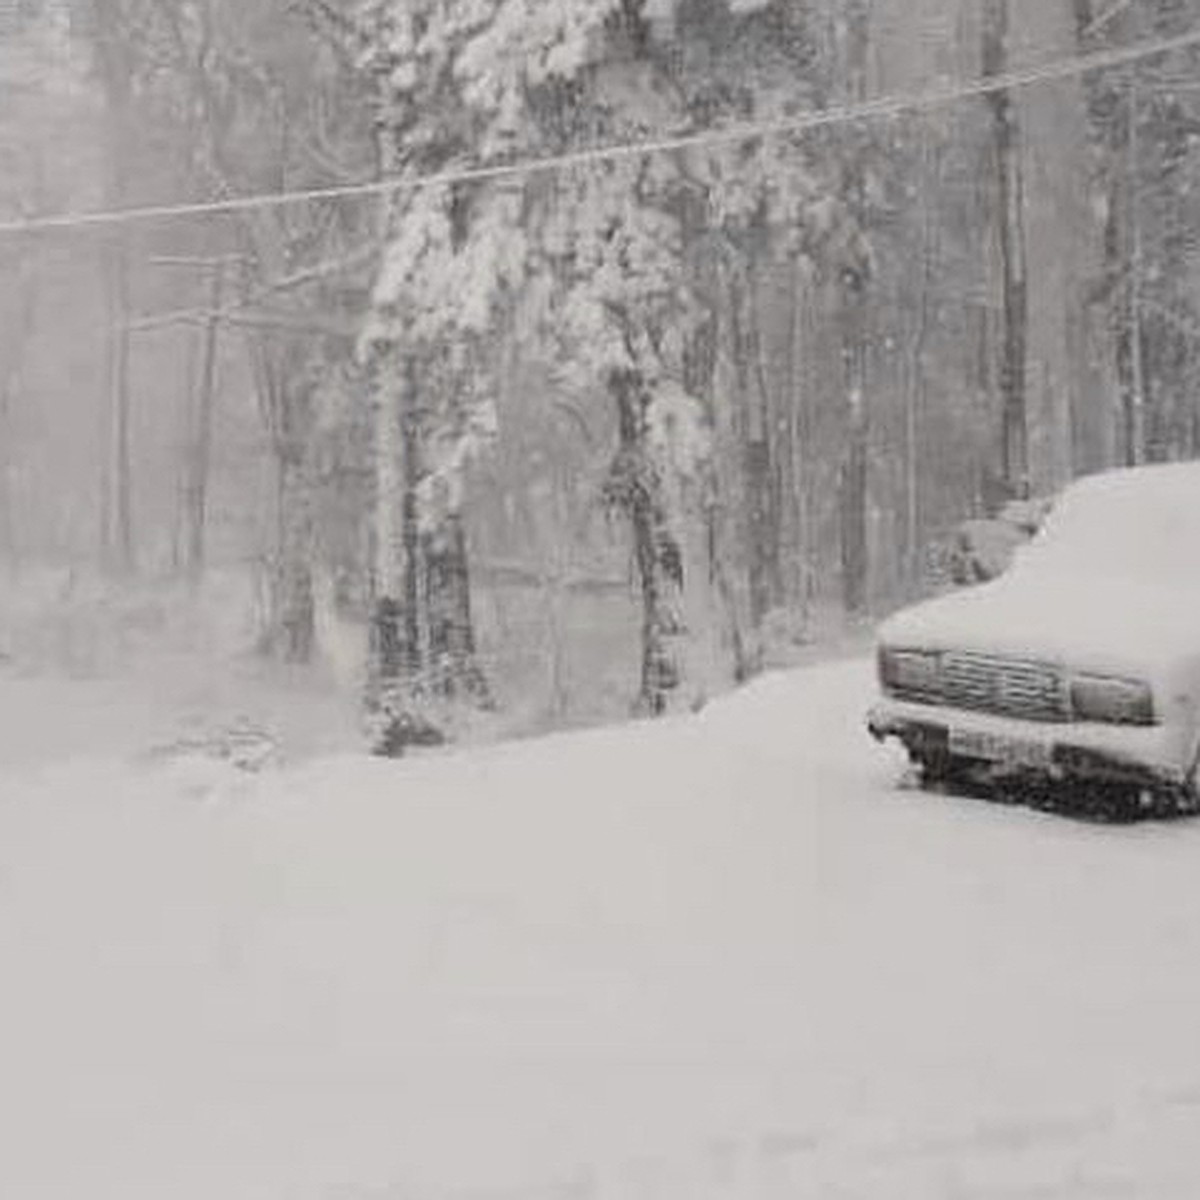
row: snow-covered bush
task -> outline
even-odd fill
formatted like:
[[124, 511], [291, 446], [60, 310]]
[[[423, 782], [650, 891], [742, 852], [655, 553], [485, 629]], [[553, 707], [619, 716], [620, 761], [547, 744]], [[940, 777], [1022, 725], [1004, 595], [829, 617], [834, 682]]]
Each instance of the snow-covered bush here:
[[1050, 506], [1049, 499], [1036, 498], [1028, 500], [1008, 502], [994, 518], [975, 518], [962, 522], [954, 532], [949, 549], [947, 563], [951, 581], [960, 586], [987, 581], [996, 577], [1008, 568], [1018, 547], [1029, 541], [1038, 530]]

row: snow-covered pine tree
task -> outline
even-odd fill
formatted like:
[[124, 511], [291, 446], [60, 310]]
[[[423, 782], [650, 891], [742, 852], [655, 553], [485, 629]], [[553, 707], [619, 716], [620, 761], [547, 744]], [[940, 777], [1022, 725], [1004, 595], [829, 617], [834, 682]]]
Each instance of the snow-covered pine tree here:
[[[818, 186], [801, 145], [773, 138], [622, 159], [563, 173], [537, 187], [534, 300], [547, 306], [544, 322], [567, 387], [606, 396], [618, 415], [619, 442], [606, 495], [629, 519], [642, 599], [642, 682], [637, 707], [651, 713], [694, 701], [700, 679], [680, 686], [699, 649], [692, 614], [705, 607], [725, 610], [729, 633], [725, 676], [753, 669], [741, 626], [761, 620], [777, 592], [744, 614], [728, 571], [743, 529], [756, 525], [758, 549], [742, 561], [752, 580], [781, 549], [780, 521], [747, 519], [755, 500], [777, 495], [785, 450], [765, 387], [765, 355], [746, 353], [756, 336], [762, 280], [755, 268], [802, 258], [846, 229], [842, 207]], [[804, 29], [785, 4], [758, 3], [699, 6], [669, 3], [619, 5], [581, 46], [575, 73], [565, 81], [572, 119], [564, 123], [552, 89], [533, 113], [547, 150], [570, 150], [598, 142], [628, 142], [753, 116], [775, 117], [800, 110], [811, 99], [796, 72], [808, 49]], [[740, 362], [742, 381], [731, 393], [714, 386], [714, 370], [721, 357]], [[745, 344], [729, 344], [738, 327], [736, 292], [748, 296]], [[690, 553], [698, 521], [704, 554]]]
[[[490, 705], [490, 691], [478, 660], [472, 613], [468, 544], [463, 516], [466, 471], [491, 442], [496, 426], [492, 386], [499, 334], [526, 265], [522, 238], [523, 188], [519, 185], [399, 188], [386, 204], [382, 220], [386, 244], [373, 290], [371, 315], [361, 341], [374, 412], [375, 550], [371, 669], [368, 704], [378, 724], [377, 745], [387, 753], [400, 753], [407, 740], [446, 737], [464, 706]], [[399, 3], [371, 0], [357, 11], [361, 66], [375, 80], [379, 171], [393, 178], [493, 160], [511, 127], [511, 112], [488, 109], [474, 90], [487, 85], [469, 55], [472, 43], [499, 15], [489, 3]]]
[[[393, 396], [378, 405], [380, 612], [396, 628], [377, 637], [378, 648], [408, 646], [396, 659], [409, 672], [427, 671], [428, 619], [420, 591], [420, 513], [426, 510], [431, 446], [470, 446], [473, 421], [463, 419], [464, 386], [433, 396], [430, 358], [441, 346], [467, 346], [466, 358], [487, 368], [489, 340], [511, 312], [531, 342], [526, 351], [556, 365], [561, 387], [612, 406], [618, 438], [604, 498], [628, 520], [642, 606], [642, 677], [637, 708], [656, 714], [685, 699], [687, 535], [683, 498], [703, 495], [711, 516], [718, 479], [712, 458], [713, 433], [725, 421], [695, 350], [714, 322], [730, 323], [726, 299], [703, 301], [696, 247], [748, 239], [751, 228], [767, 228], [785, 256], [843, 223], [813, 184], [798, 147], [752, 146], [627, 157], [509, 180], [398, 193], [389, 218], [391, 236], [367, 341]], [[368, 33], [364, 61], [381, 84], [389, 174], [419, 173], [636, 140], [748, 115], [793, 111], [806, 100], [789, 69], [806, 50], [783, 5], [762, 2], [717, 4], [711, 12], [669, 0], [535, 3], [489, 0], [410, 4], [373, 0], [361, 10]], [[785, 51], [763, 56], [773, 69], [713, 87], [718, 46], [747, 38], [761, 50], [777, 40]], [[744, 434], [734, 449], [738, 488], [763, 484], [770, 472], [746, 455]], [[773, 521], [749, 570], [779, 551], [780, 529]], [[736, 403], [757, 412], [763, 398], [757, 376]], [[451, 478], [471, 455], [454, 448], [444, 460]], [[760, 416], [755, 444], [769, 445], [773, 432]], [[704, 587], [724, 569], [712, 562], [695, 583]]]

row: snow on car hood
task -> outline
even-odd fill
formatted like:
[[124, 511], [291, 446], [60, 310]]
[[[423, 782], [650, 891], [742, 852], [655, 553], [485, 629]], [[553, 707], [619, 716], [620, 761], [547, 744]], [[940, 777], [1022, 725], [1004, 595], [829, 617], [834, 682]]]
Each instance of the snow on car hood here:
[[881, 625], [879, 639], [886, 644], [939, 649], [963, 649], [1057, 662], [1079, 669], [1158, 676], [1183, 659], [1200, 657], [1200, 587], [1173, 588], [1137, 583], [1118, 577], [1023, 570], [1017, 567], [995, 581], [903, 609]]

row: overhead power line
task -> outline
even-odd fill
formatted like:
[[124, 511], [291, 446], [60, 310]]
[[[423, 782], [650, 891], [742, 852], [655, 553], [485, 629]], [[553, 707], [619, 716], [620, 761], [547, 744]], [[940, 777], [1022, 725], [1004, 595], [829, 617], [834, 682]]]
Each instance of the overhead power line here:
[[939, 107], [961, 100], [1083, 75], [1089, 71], [1131, 65], [1144, 59], [1200, 45], [1200, 29], [1185, 34], [1141, 41], [1132, 45], [1080, 54], [1029, 68], [992, 75], [967, 82], [838, 105], [788, 117], [733, 124], [724, 128], [639, 142], [621, 143], [501, 164], [455, 168], [423, 175], [394, 177], [319, 188], [278, 191], [208, 201], [65, 213], [0, 222], [0, 236], [101, 227], [212, 214], [229, 214], [324, 200], [376, 196], [458, 183], [513, 178], [653, 154], [732, 144]]

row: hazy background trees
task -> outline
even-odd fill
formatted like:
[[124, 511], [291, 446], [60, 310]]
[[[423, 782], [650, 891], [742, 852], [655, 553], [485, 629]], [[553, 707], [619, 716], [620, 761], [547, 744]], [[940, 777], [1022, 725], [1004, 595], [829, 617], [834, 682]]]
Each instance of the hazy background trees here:
[[[941, 585], [939, 549], [958, 523], [1102, 466], [1198, 453], [1195, 144], [1200, 125], [1197, 52], [1191, 48], [1113, 68], [855, 122], [469, 181], [0, 238], [0, 552], [11, 576], [54, 567], [108, 580], [106, 596], [157, 589], [172, 605], [241, 604], [261, 652], [321, 668], [386, 714], [442, 736], [477, 718], [518, 729], [689, 706], [754, 671], [848, 636], [894, 605]], [[1200, 27], [1196, 4], [1153, 0], [1114, 6], [1075, 0], [549, 0], [26, 0], [0, 8], [0, 217], [207, 200], [453, 171], [762, 122], [879, 95], [902, 95]]]

